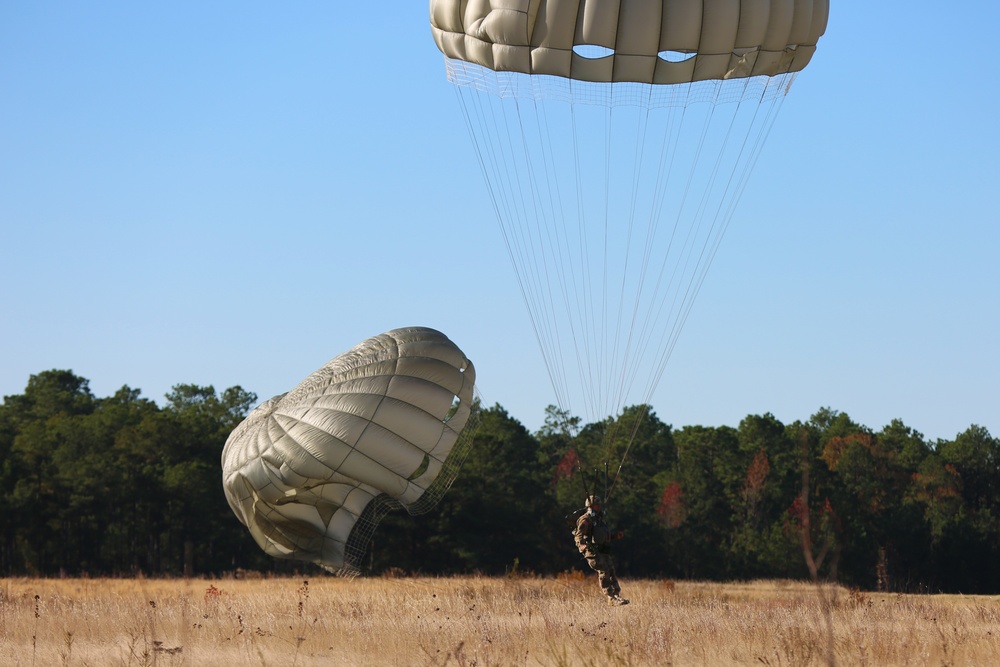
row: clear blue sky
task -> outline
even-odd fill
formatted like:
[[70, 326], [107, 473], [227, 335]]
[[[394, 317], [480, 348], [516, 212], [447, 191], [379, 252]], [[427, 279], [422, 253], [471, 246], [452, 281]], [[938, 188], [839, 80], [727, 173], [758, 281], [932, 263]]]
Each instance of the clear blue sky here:
[[[73, 369], [102, 397], [127, 384], [159, 402], [174, 384], [240, 385], [264, 398], [288, 390], [318, 366], [368, 336], [399, 326], [426, 325], [445, 331], [477, 365], [481, 395], [535, 430], [554, 401], [443, 64], [430, 35], [425, 1], [383, 3], [1, 2], [0, 17], [0, 395], [21, 394], [31, 374], [54, 368]], [[652, 403], [659, 417], [672, 425], [735, 425], [747, 414], [769, 412], [788, 423], [829, 406], [876, 430], [896, 417], [930, 438], [951, 438], [975, 422], [1000, 435], [1000, 136], [995, 73], [1000, 4], [979, 0], [952, 10], [939, 3], [833, 1], [828, 30], [811, 65], [797, 80]]]

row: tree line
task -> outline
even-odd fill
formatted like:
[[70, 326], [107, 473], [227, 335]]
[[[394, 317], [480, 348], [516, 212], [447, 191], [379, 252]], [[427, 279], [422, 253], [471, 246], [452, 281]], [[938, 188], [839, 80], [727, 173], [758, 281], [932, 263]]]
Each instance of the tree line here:
[[[820, 576], [869, 590], [1000, 593], [1000, 440], [975, 424], [951, 440], [931, 441], [896, 419], [877, 432], [827, 407], [805, 420], [784, 425], [771, 414], [746, 416], [737, 427], [672, 426], [661, 421], [649, 406], [629, 406], [619, 416], [591, 424], [551, 406], [541, 429], [533, 434], [499, 405], [483, 408], [475, 443], [455, 483], [435, 509], [419, 517], [390, 512], [375, 531], [365, 562], [366, 573], [456, 574], [550, 574], [586, 567], [574, 548], [570, 531], [587, 493], [606, 494], [609, 522], [626, 533], [615, 550], [620, 576], [731, 580]], [[0, 414], [0, 575], [219, 575], [246, 570], [285, 573], [314, 570], [315, 566], [265, 557], [230, 509], [222, 491], [220, 457], [227, 436], [257, 402], [257, 396], [237, 386], [218, 392], [211, 386], [175, 385], [162, 406], [126, 386], [105, 399], [93, 396], [88, 381], [64, 369], [32, 375], [23, 394], [4, 397]]]

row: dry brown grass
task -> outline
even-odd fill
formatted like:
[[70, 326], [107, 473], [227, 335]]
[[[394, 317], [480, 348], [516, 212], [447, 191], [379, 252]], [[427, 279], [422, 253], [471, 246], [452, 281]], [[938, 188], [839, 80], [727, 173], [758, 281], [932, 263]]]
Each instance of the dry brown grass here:
[[[732, 584], [644, 581], [623, 581], [631, 606], [614, 608], [604, 605], [594, 578], [572, 575], [556, 578], [457, 578], [192, 580], [0, 579], [0, 666], [86, 665], [239, 666], [262, 665], [446, 665], [483, 667], [497, 665], [825, 665], [826, 625], [812, 584], [773, 581]], [[1000, 654], [1000, 598], [978, 596], [908, 596], [834, 590], [833, 619], [837, 665], [993, 665]]]

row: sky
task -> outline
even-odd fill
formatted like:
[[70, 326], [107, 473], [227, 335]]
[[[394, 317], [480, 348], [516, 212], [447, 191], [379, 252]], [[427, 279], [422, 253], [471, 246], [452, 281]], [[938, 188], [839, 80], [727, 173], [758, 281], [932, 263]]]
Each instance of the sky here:
[[[429, 326], [443, 331], [475, 362], [480, 395], [535, 431], [555, 401], [441, 55], [430, 36], [426, 2], [296, 2], [0, 2], [0, 396], [22, 394], [31, 374], [70, 368], [101, 398], [126, 385], [159, 402], [177, 384], [240, 386], [264, 399], [289, 390], [323, 363], [368, 337], [401, 326]], [[876, 430], [897, 418], [929, 439], [950, 439], [975, 423], [1000, 436], [1000, 138], [995, 46], [1000, 4], [977, 0], [954, 12], [938, 3], [833, 1], [828, 28], [809, 67], [796, 80], [651, 404], [659, 419], [673, 425], [737, 426], [745, 415], [769, 413], [786, 423], [806, 419], [825, 406]]]

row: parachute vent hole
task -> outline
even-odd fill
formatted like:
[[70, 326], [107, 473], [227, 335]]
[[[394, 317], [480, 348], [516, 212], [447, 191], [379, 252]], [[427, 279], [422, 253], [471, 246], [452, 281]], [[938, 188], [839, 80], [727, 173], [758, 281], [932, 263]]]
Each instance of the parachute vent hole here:
[[446, 416], [443, 421], [443, 423], [448, 423], [457, 412], [461, 404], [461, 399], [455, 397]]
[[420, 465], [418, 467], [408, 478], [408, 481], [412, 481], [418, 478], [426, 472], [429, 467], [430, 459], [428, 454], [425, 454]]
[[697, 52], [668, 51], [662, 51], [657, 54], [659, 58], [665, 61], [675, 63], [683, 62], [689, 60], [697, 55]]
[[599, 59], [614, 55], [614, 49], [596, 45], [575, 45], [573, 48], [574, 53], [579, 56], [588, 59]]

